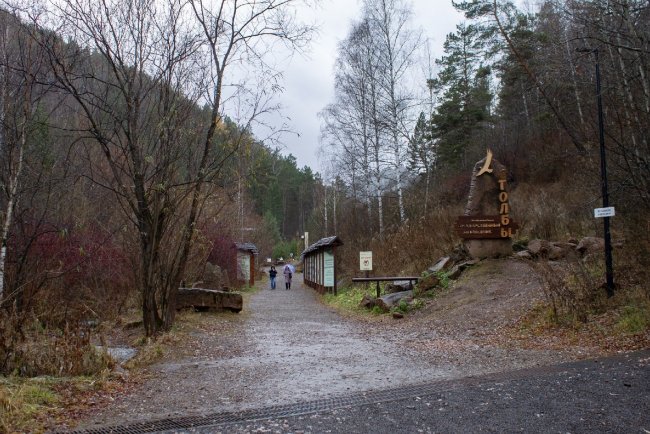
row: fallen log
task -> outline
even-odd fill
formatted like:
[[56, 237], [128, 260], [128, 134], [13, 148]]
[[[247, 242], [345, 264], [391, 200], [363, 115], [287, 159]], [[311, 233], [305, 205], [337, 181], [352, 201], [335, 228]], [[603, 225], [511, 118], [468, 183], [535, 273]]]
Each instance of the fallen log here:
[[198, 311], [214, 310], [216, 311], [223, 310], [227, 310], [238, 313], [243, 309], [243, 300], [241, 294], [227, 291], [198, 288], [179, 288], [176, 302], [177, 310], [188, 308], [193, 308]]

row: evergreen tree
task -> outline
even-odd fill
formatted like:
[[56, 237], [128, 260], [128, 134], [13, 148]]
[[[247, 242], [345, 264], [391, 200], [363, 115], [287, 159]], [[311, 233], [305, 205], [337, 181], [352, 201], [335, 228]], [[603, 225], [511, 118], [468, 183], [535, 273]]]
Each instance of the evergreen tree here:
[[492, 96], [490, 89], [490, 68], [483, 65], [482, 58], [484, 46], [479, 36], [478, 28], [471, 25], [459, 24], [456, 32], [448, 35], [444, 45], [445, 55], [436, 63], [443, 68], [437, 79], [433, 83], [434, 89], [441, 94], [440, 103], [432, 115], [431, 119], [433, 136], [437, 147], [437, 164], [440, 169], [452, 170], [464, 167], [468, 164], [466, 158], [468, 149], [476, 143], [471, 140], [489, 117]]

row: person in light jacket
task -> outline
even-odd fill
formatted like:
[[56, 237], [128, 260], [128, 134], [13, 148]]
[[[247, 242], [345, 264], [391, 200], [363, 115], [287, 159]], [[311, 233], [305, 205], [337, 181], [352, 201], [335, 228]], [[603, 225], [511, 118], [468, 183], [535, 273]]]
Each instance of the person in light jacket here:
[[291, 268], [287, 263], [284, 268], [283, 273], [285, 280], [285, 284], [286, 290], [289, 290], [291, 287], [292, 272]]

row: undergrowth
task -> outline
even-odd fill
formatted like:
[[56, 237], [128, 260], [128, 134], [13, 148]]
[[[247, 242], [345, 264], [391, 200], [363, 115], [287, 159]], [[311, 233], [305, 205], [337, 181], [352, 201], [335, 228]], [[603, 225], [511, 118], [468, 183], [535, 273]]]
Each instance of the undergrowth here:
[[[341, 311], [361, 314], [368, 313], [369, 311], [358, 306], [364, 296], [368, 294], [368, 290], [364, 288], [352, 286], [354, 287], [343, 288], [339, 288], [336, 295], [332, 293], [328, 293], [323, 296], [324, 301], [329, 305]], [[379, 312], [372, 312], [376, 314]]]
[[374, 286], [372, 290], [355, 286], [346, 288], [340, 288], [336, 295], [328, 293], [323, 296], [324, 301], [329, 305], [344, 313], [369, 316], [367, 315], [376, 316], [394, 312], [405, 313], [422, 308], [425, 304], [421, 298], [416, 298], [409, 302], [403, 299], [395, 306], [391, 308], [389, 312], [384, 311], [378, 306], [374, 306], [370, 310], [360, 306], [363, 297], [371, 294], [374, 298], [375, 292]]

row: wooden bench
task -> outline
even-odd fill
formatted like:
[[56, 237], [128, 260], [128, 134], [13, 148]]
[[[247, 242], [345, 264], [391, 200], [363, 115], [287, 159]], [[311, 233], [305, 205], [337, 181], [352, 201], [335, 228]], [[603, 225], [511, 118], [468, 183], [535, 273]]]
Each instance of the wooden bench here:
[[386, 282], [405, 281], [409, 281], [410, 289], [413, 289], [413, 282], [417, 282], [420, 278], [417, 276], [406, 276], [402, 277], [366, 277], [352, 278], [352, 282], [376, 282], [376, 295], [378, 299], [380, 296], [380, 282]]

